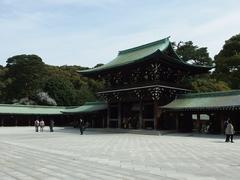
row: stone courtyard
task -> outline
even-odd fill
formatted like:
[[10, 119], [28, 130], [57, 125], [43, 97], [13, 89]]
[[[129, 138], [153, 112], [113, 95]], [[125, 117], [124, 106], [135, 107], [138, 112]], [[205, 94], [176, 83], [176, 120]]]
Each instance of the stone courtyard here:
[[183, 180], [240, 180], [240, 142], [239, 137], [235, 137], [235, 143], [225, 143], [223, 135], [172, 134], [159, 136], [122, 133], [114, 133], [86, 131], [84, 135], [79, 135], [78, 129], [73, 129], [55, 128], [55, 133], [50, 133], [46, 126], [44, 133], [34, 132], [34, 127], [0, 127], [0, 180], [35, 180], [33, 179], [45, 180], [101, 179], [107, 180], [128, 179], [134, 179]]

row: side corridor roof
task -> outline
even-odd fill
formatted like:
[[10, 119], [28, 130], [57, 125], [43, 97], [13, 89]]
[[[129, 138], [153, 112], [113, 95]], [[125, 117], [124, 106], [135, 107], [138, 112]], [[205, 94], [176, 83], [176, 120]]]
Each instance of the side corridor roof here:
[[170, 103], [166, 105], [161, 107], [161, 108], [171, 110], [197, 110], [212, 109], [219, 110], [236, 109], [240, 109], [240, 90], [235, 90], [231, 91], [214, 92], [204, 93], [193, 93], [182, 95], [177, 96], [175, 100]]
[[30, 105], [24, 105], [6, 104], [0, 104], [0, 114], [10, 114], [15, 115], [13, 114], [20, 115], [60, 115], [62, 114], [61, 111], [67, 108], [63, 106], [48, 106]]
[[104, 102], [87, 102], [83, 105], [75, 108], [70, 109], [66, 109], [61, 112], [68, 114], [73, 114], [88, 113], [104, 110], [108, 109], [107, 108], [107, 104]]

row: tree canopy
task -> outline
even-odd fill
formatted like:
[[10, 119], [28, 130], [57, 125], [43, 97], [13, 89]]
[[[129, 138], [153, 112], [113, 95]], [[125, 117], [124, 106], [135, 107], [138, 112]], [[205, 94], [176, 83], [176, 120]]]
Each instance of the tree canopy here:
[[17, 55], [7, 59], [7, 63], [6, 68], [7, 68], [5, 76], [9, 81], [8, 81], [6, 94], [7, 98], [13, 99], [14, 98], [18, 99], [22, 97], [26, 97], [28, 98], [34, 95], [39, 88], [41, 87], [41, 83], [42, 83], [45, 66], [45, 65], [40, 57], [36, 55]]
[[189, 41], [185, 42], [179, 42], [176, 46], [176, 43], [173, 43], [174, 48], [175, 46], [176, 52], [180, 57], [183, 61], [187, 62], [191, 61], [190, 62], [197, 65], [206, 65], [211, 66], [212, 64], [212, 59], [211, 59], [207, 50], [207, 47], [199, 47], [195, 45], [194, 45], [192, 41]]
[[206, 92], [219, 91], [223, 91], [230, 90], [228, 84], [222, 81], [217, 80], [211, 77], [211, 75], [207, 74], [203, 75], [199, 75], [194, 77], [186, 77], [182, 82], [186, 87], [187, 88], [192, 90], [195, 92]]
[[[192, 63], [198, 65], [202, 65], [211, 66], [213, 65], [213, 61], [210, 57], [206, 47], [199, 47], [195, 45], [194, 45], [192, 41], [189, 41], [185, 42], [179, 42], [176, 46], [176, 43], [173, 44], [173, 47], [175, 47], [176, 52], [184, 62]], [[228, 83], [225, 82], [220, 79], [216, 79], [215, 77], [213, 77], [211, 73], [207, 74], [198, 75], [194, 77], [187, 77], [182, 80], [181, 84], [189, 89], [193, 90], [195, 92], [202, 92], [221, 91], [230, 90]]]
[[240, 87], [240, 34], [238, 34], [225, 41], [225, 43], [221, 51], [216, 55], [214, 59], [215, 59], [216, 68], [214, 74], [214, 75], [217, 79], [222, 80], [229, 84], [231, 88], [235, 89], [239, 89]]
[[7, 59], [7, 63], [6, 67], [0, 67], [0, 103], [10, 103], [29, 104], [52, 105], [64, 105], [62, 106], [80, 105], [87, 101], [96, 100], [95, 93], [98, 89], [102, 87], [102, 83], [94, 80], [83, 77], [81, 77], [77, 71], [82, 69], [86, 69], [85, 67], [75, 66], [54, 66], [46, 65], [39, 56], [35, 55], [18, 55]]

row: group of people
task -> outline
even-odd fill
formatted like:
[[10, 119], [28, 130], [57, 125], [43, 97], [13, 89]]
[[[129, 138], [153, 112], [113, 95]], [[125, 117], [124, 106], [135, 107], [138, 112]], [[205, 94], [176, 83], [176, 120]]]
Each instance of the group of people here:
[[[40, 128], [40, 132], [43, 132], [44, 126], [45, 128], [45, 122], [42, 120], [39, 121], [37, 118], [34, 123], [35, 128], [35, 132], [39, 132], [39, 126]], [[50, 132], [53, 132], [54, 122], [53, 120], [50, 120], [49, 126], [50, 130]]]
[[[43, 132], [44, 126], [45, 128], [45, 124], [44, 120], [40, 120], [40, 122], [37, 118], [34, 123], [35, 128], [35, 132], [39, 132], [39, 128], [40, 128], [40, 132]], [[87, 123], [85, 124], [83, 120], [80, 118], [79, 121], [79, 125], [80, 133], [82, 136], [85, 129], [88, 125]], [[50, 120], [49, 124], [50, 132], [53, 132], [54, 122], [53, 120]]]
[[234, 127], [230, 119], [228, 119], [228, 120], [224, 122], [225, 134], [226, 137], [225, 142], [229, 142], [231, 139], [231, 143], [233, 143], [233, 138], [235, 131], [234, 132]]
[[137, 129], [139, 125], [138, 122], [138, 118], [137, 117], [133, 115], [134, 116], [129, 116], [128, 118], [124, 119], [123, 120], [122, 127], [125, 129], [133, 129], [131, 128], [136, 129]]
[[[233, 138], [235, 131], [234, 132], [234, 127], [230, 119], [229, 119], [224, 122], [225, 133], [226, 137], [225, 142], [229, 142], [229, 140], [232, 144], [233, 142]], [[43, 131], [45, 124], [45, 123], [42, 119], [40, 122], [37, 118], [34, 123], [36, 133], [37, 132], [39, 132], [39, 126], [40, 128], [40, 132], [44, 132]], [[80, 117], [79, 122], [79, 124], [80, 134], [83, 135], [83, 131], [85, 130], [85, 126], [84, 122]], [[50, 120], [49, 126], [50, 130], [50, 132], [53, 132], [54, 122], [53, 120]], [[124, 128], [126, 128], [125, 126]]]

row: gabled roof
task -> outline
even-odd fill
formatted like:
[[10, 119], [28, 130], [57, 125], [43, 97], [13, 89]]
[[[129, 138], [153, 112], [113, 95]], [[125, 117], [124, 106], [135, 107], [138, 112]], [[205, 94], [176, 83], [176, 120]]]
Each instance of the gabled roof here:
[[83, 105], [72, 109], [66, 109], [62, 111], [62, 113], [71, 114], [75, 114], [88, 113], [104, 110], [108, 109], [107, 108], [107, 104], [105, 102], [101, 102], [97, 101], [98, 102], [87, 102]]
[[0, 104], [0, 114], [8, 114], [15, 115], [13, 114], [20, 115], [60, 115], [62, 110], [66, 109], [66, 107], [60, 106], [48, 106], [30, 105], [23, 105], [5, 104]]
[[160, 108], [166, 109], [179, 110], [196, 110], [203, 109], [201, 110], [213, 109], [220, 110], [240, 108], [240, 90], [234, 90], [232, 91], [213, 92], [205, 93], [193, 93], [181, 95], [178, 96], [175, 100], [168, 104]]
[[102, 66], [96, 68], [80, 71], [78, 71], [82, 74], [88, 74], [95, 73], [123, 66], [146, 60], [146, 58], [156, 53], [160, 53], [162, 55], [168, 50], [172, 53], [170, 60], [174, 63], [180, 64], [185, 66], [194, 67], [198, 67], [210, 69], [213, 67], [199, 66], [193, 65], [186, 63], [180, 59], [178, 55], [175, 52], [173, 48], [169, 39], [171, 37], [168, 37], [163, 39], [153, 42], [136, 47], [124, 50], [119, 52], [117, 57], [108, 63]]
[[123, 92], [135, 90], [147, 89], [152, 88], [161, 88], [162, 90], [165, 89], [171, 89], [177, 91], [175, 92], [179, 91], [184, 92], [189, 92], [192, 90], [176, 87], [167, 85], [157, 84], [150, 84], [152, 85], [137, 86], [124, 88], [120, 88], [108, 90], [98, 92], [97, 94], [113, 93], [116, 92]]

